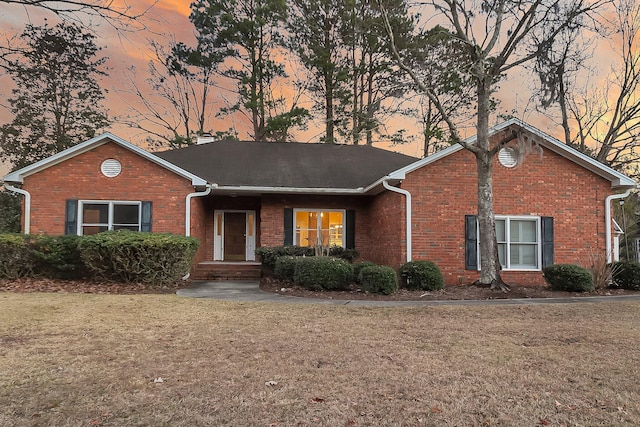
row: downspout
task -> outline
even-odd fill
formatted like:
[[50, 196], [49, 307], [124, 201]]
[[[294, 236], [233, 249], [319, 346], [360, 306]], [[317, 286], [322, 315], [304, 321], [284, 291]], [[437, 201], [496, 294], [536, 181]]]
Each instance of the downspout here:
[[24, 226], [24, 234], [26, 235], [30, 233], [30, 218], [31, 200], [31, 196], [29, 192], [23, 189], [17, 188], [4, 182], [4, 187], [9, 190], [16, 193], [24, 195], [25, 199]]
[[382, 183], [385, 189], [394, 192], [401, 194], [405, 196], [406, 204], [406, 261], [410, 262], [412, 258], [412, 221], [411, 198], [411, 193], [407, 190], [395, 187], [388, 184], [387, 179], [386, 179], [382, 181]]
[[607, 263], [612, 263], [612, 235], [611, 228], [612, 230], [611, 211], [612, 207], [610, 202], [615, 199], [622, 199], [628, 197], [632, 189], [628, 189], [625, 193], [611, 195], [606, 198], [605, 203], [605, 219], [606, 225], [605, 229], [606, 233], [606, 249]]
[[211, 185], [207, 185], [206, 191], [190, 193], [186, 196], [185, 223], [185, 236], [190, 236], [190, 228], [191, 220], [190, 222], [191, 212], [191, 199], [195, 197], [201, 197], [209, 195], [211, 193], [212, 187]]

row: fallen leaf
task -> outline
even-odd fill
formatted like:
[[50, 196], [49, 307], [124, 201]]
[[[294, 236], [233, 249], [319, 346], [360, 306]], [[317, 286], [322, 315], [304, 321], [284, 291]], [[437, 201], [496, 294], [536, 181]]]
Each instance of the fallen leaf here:
[[321, 403], [325, 401], [325, 399], [317, 397], [316, 397], [312, 399], [312, 401], [317, 403]]
[[274, 386], [278, 384], [276, 381], [270, 380], [272, 381], [269, 381], [265, 382], [265, 386]]
[[440, 408], [436, 407], [431, 407], [431, 413], [440, 413], [443, 411]]
[[539, 419], [539, 423], [537, 424], [542, 425], [548, 425], [551, 423], [548, 420], [544, 419]]

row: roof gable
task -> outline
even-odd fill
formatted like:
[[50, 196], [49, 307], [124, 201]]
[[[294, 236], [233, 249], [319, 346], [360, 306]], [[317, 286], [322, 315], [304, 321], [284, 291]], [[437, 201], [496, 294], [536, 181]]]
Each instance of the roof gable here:
[[124, 140], [110, 133], [104, 133], [100, 135], [62, 151], [54, 155], [10, 173], [3, 177], [4, 181], [10, 183], [23, 183], [25, 177], [39, 172], [52, 166], [56, 165], [101, 145], [112, 142], [134, 153], [191, 181], [193, 186], [203, 186], [207, 184], [205, 180], [191, 173]]
[[[489, 137], [510, 127], [516, 126], [538, 137], [541, 146], [579, 165], [595, 174], [604, 178], [610, 181], [613, 188], [631, 188], [636, 186], [634, 180], [563, 143], [557, 139], [522, 121], [516, 118], [511, 119], [489, 129]], [[393, 179], [404, 179], [405, 175], [411, 172], [437, 161], [452, 154], [464, 149], [460, 144], [456, 144], [425, 158], [419, 160], [403, 168], [401, 168], [389, 174]], [[475, 143], [476, 135], [466, 139], [465, 142], [471, 144]]]

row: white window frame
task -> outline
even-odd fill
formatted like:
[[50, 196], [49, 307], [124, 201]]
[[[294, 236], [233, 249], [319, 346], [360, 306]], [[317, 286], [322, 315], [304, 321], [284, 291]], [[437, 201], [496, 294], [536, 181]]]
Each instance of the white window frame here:
[[95, 204], [108, 205], [107, 231], [110, 231], [114, 229], [114, 225], [123, 225], [121, 224], [114, 224], [113, 220], [114, 208], [115, 205], [138, 205], [138, 231], [141, 231], [142, 223], [142, 201], [136, 201], [92, 200], [78, 200], [78, 210], [77, 235], [83, 236], [83, 228], [93, 226], [97, 227], [106, 225], [103, 223], [85, 223], [83, 218], [84, 206], [86, 204]]
[[[294, 208], [293, 211], [293, 244], [296, 245], [303, 246], [298, 242], [297, 233], [297, 212], [315, 212], [319, 214], [322, 213], [342, 213], [342, 238], [341, 247], [345, 249], [346, 241], [346, 209], [337, 209], [315, 208]], [[321, 222], [316, 229], [319, 234], [321, 233]]]
[[[505, 265], [502, 265], [502, 271], [542, 271], [542, 244], [541, 221], [541, 216], [525, 216], [495, 215], [495, 221], [505, 221], [505, 241], [497, 243], [506, 245], [505, 252]], [[529, 244], [524, 242], [511, 242], [510, 231], [510, 220], [521, 221], [535, 222], [536, 238], [536, 258], [537, 267], [511, 267], [510, 246], [513, 244]], [[478, 237], [478, 245], [477, 249], [478, 259], [478, 271], [481, 267], [480, 254], [480, 240]], [[477, 236], [479, 236], [479, 223], [478, 225]], [[528, 243], [531, 245], [534, 243]]]

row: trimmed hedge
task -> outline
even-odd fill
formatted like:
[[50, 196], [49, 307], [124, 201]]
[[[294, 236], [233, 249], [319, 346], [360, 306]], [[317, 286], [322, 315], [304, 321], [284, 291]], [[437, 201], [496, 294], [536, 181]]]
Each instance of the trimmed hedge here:
[[79, 247], [84, 264], [95, 274], [105, 279], [126, 282], [138, 282], [156, 284], [172, 282], [180, 279], [189, 271], [198, 247], [198, 240], [191, 237], [163, 234], [147, 233], [122, 230], [105, 232], [83, 237], [79, 243]]
[[571, 264], [557, 264], [543, 268], [544, 277], [553, 290], [575, 292], [592, 292], [595, 288], [592, 274], [586, 269], [577, 265]]
[[47, 277], [66, 279], [76, 279], [80, 278], [88, 272], [82, 261], [78, 246], [82, 237], [74, 235], [56, 236], [39, 235], [37, 236], [29, 236], [28, 239], [37, 274]]
[[33, 275], [34, 267], [34, 259], [31, 255], [30, 248], [24, 235], [16, 234], [0, 234], [0, 278], [15, 279]]
[[294, 277], [294, 283], [307, 289], [314, 290], [342, 290], [346, 289], [353, 278], [353, 266], [347, 261], [342, 259], [331, 257], [302, 257], [297, 259]]
[[[313, 247], [299, 246], [294, 245], [292, 246], [280, 246], [270, 247], [264, 246], [256, 249], [255, 251], [256, 255], [261, 256], [262, 264], [268, 268], [275, 269], [275, 265], [278, 258], [284, 256], [307, 257], [311, 257], [315, 256], [315, 250]], [[358, 252], [354, 249], [347, 249], [337, 246], [330, 246], [328, 255], [331, 257], [341, 258], [351, 262], [359, 256]]]
[[362, 268], [360, 272], [360, 281], [363, 291], [373, 293], [381, 293], [389, 295], [395, 292], [398, 288], [398, 280], [397, 275], [394, 269], [387, 266], [370, 265]]
[[629, 290], [640, 290], [640, 263], [632, 261], [620, 261], [618, 262], [614, 262], [611, 266], [611, 270], [613, 273], [613, 279], [615, 286]]
[[277, 258], [274, 269], [274, 275], [277, 279], [286, 280], [293, 282], [298, 257], [290, 256], [282, 256]]
[[403, 286], [409, 289], [420, 290], [438, 290], [444, 288], [444, 280], [442, 274], [436, 264], [430, 261], [411, 261], [401, 266], [399, 272], [402, 279]]
[[353, 264], [354, 274], [354, 279], [356, 283], [360, 283], [360, 274], [363, 268], [371, 266], [375, 266], [378, 265], [373, 262], [369, 261], [362, 261]]

